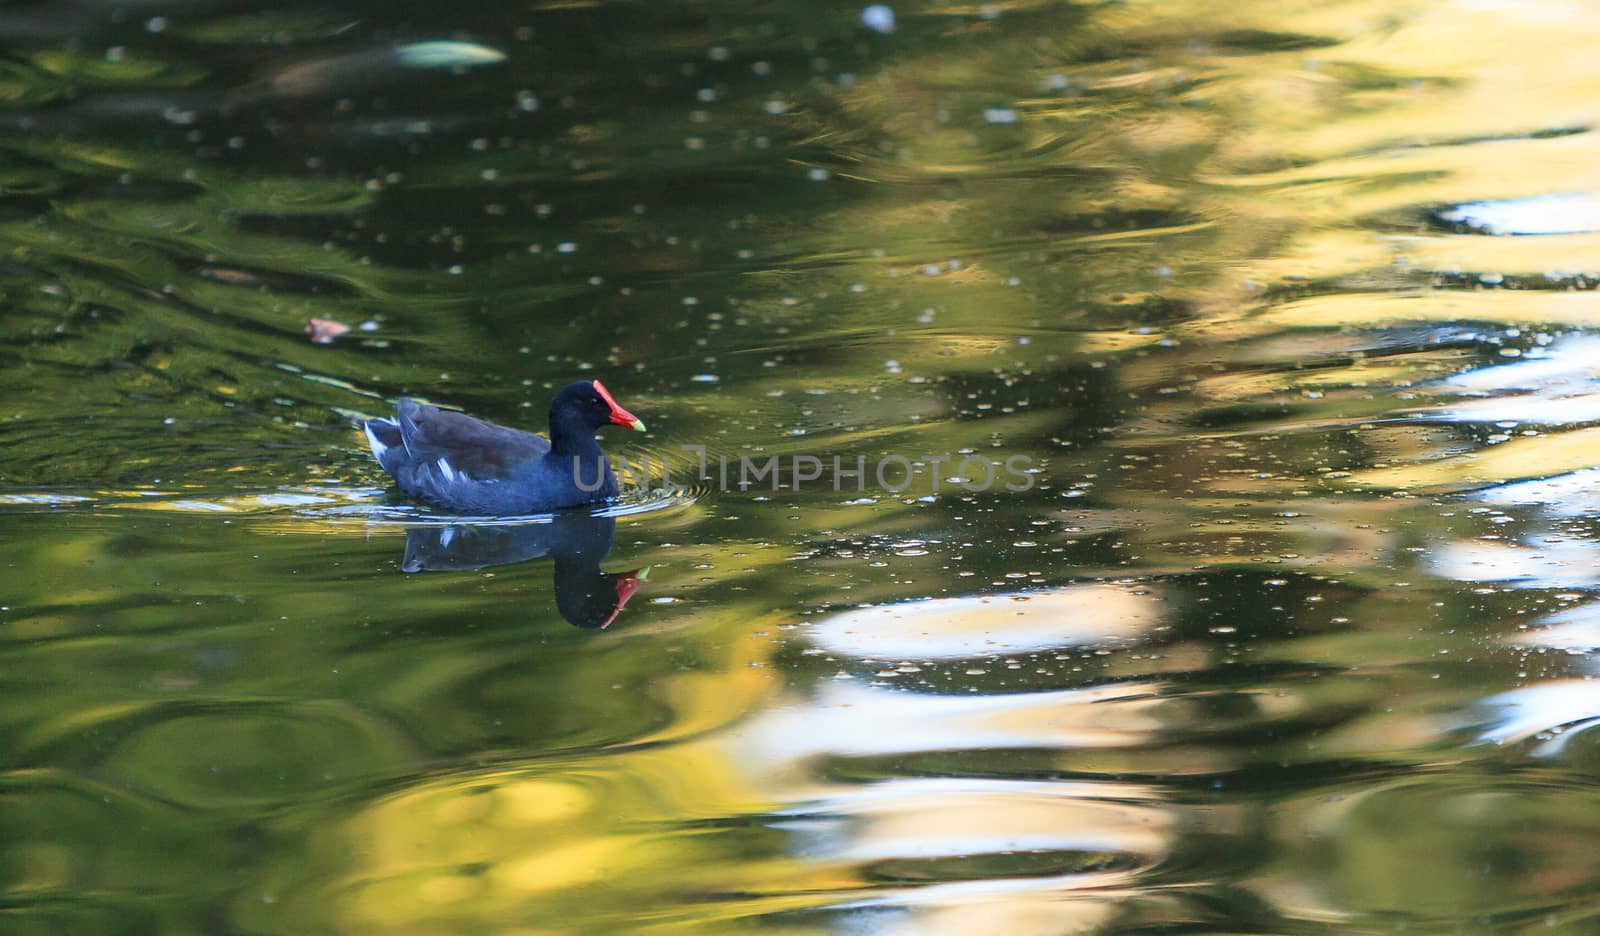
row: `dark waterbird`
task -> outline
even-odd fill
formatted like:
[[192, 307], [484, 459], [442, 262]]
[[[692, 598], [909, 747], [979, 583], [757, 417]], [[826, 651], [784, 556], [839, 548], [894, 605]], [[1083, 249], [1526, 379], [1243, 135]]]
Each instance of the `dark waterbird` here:
[[552, 559], [556, 607], [561, 616], [576, 627], [595, 629], [608, 628], [646, 577], [646, 569], [607, 574], [599, 565], [612, 547], [615, 525], [614, 518], [593, 516], [585, 511], [571, 511], [559, 515], [550, 523], [462, 524], [411, 527], [407, 531], [402, 571], [464, 571], [543, 558]]
[[396, 417], [367, 419], [362, 426], [375, 457], [406, 495], [444, 509], [464, 514], [505, 516], [539, 513], [603, 501], [617, 495], [618, 483], [594, 433], [607, 424], [617, 424], [644, 431], [644, 423], [619, 406], [599, 381], [580, 381], [565, 386], [552, 401], [549, 418], [550, 439], [407, 399], [398, 401]]

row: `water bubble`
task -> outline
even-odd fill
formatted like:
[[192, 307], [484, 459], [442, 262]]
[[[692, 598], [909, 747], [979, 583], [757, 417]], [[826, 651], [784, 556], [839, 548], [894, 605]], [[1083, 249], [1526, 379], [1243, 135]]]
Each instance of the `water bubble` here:
[[895, 28], [895, 14], [892, 8], [885, 4], [873, 4], [864, 8], [861, 13], [861, 24], [870, 30], [883, 34], [888, 34], [893, 32]]

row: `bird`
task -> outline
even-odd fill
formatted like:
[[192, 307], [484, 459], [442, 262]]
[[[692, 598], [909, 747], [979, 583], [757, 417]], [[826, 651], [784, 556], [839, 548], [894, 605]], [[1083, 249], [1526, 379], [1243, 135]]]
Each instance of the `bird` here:
[[477, 516], [509, 516], [547, 512], [609, 500], [619, 493], [616, 479], [594, 432], [612, 423], [644, 432], [645, 423], [618, 405], [599, 380], [569, 383], [554, 396], [549, 411], [549, 439], [406, 398], [398, 399], [395, 418], [381, 417], [364, 420], [361, 426], [375, 458], [406, 495], [447, 511]]
[[406, 573], [467, 571], [546, 558], [552, 560], [555, 603], [560, 616], [579, 628], [603, 630], [611, 625], [648, 576], [648, 567], [617, 573], [604, 572], [600, 566], [613, 544], [616, 519], [583, 511], [567, 511], [557, 515], [552, 522], [510, 523], [453, 523], [445, 525], [421, 525], [408, 527], [401, 570]]

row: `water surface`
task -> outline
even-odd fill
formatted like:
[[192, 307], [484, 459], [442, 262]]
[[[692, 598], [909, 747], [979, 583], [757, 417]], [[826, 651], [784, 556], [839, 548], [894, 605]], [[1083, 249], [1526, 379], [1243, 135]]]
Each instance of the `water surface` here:
[[[0, 22], [0, 396], [0, 635], [4, 929], [20, 933], [690, 933], [1589, 932], [1594, 925], [1600, 554], [1595, 508], [1600, 150], [1591, 69], [1600, 16], [1572, 2], [932, 3], [895, 7], [894, 27], [842, 3], [238, 4], [82, 1], [14, 7]], [[638, 475], [604, 516], [470, 525], [396, 499], [352, 426], [407, 394], [533, 429], [564, 382], [599, 377], [652, 431], [605, 437], [614, 456], [674, 460], [672, 484]], [[721, 483], [716, 465], [776, 457], [913, 462], [910, 485]], [[1028, 491], [950, 482], [953, 463], [1029, 464]]]

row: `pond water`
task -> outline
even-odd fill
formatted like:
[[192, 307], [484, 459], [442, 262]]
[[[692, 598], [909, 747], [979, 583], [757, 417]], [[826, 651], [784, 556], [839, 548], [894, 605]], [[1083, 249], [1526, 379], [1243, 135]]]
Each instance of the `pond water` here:
[[[0, 16], [0, 679], [0, 913], [6, 933], [1098, 933], [1593, 932], [1600, 883], [1600, 664], [1600, 196], [1593, 67], [1600, 12], [1569, 0], [913, 3], [865, 12], [861, 3], [394, 3], [51, 0]], [[603, 434], [614, 457], [672, 463], [666, 479], [637, 471], [605, 515], [464, 524], [396, 498], [354, 426], [407, 394], [540, 431], [554, 388], [599, 377], [651, 431]], [[781, 486], [738, 476], [777, 457]]]

